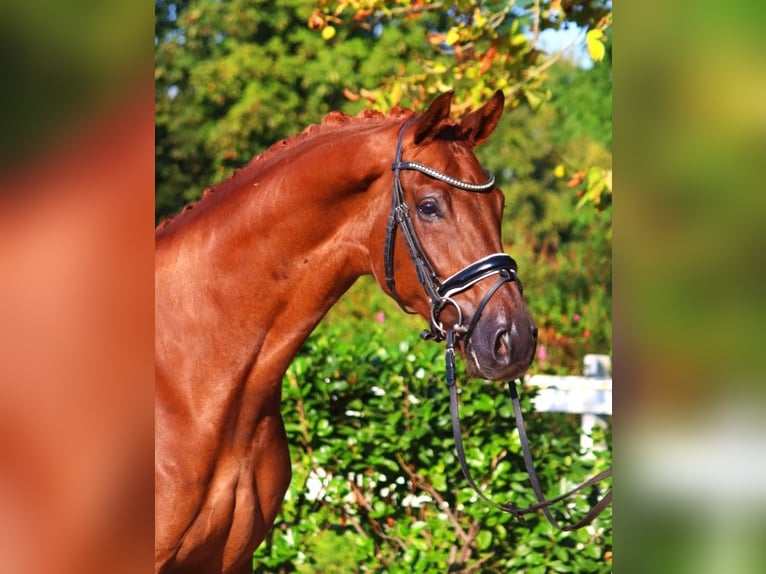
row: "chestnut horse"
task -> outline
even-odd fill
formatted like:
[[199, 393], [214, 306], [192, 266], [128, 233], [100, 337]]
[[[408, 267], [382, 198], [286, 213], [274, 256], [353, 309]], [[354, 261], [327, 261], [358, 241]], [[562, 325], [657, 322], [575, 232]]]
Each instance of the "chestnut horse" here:
[[504, 199], [493, 178], [482, 169], [472, 149], [489, 138], [503, 113], [502, 92], [458, 122], [449, 119], [452, 92], [439, 95], [422, 115], [398, 108], [387, 115], [367, 111], [354, 118], [334, 112], [296, 137], [279, 142], [156, 231], [156, 328], [155, 572], [251, 572], [252, 554], [272, 526], [291, 478], [289, 454], [280, 408], [282, 376], [305, 340], [334, 303], [363, 274], [373, 274], [384, 292], [428, 320], [435, 338], [445, 335], [444, 325], [455, 325], [458, 351], [466, 357], [469, 374], [491, 380], [516, 379], [530, 366], [534, 353], [537, 332], [521, 294], [512, 258], [502, 253], [500, 225]]

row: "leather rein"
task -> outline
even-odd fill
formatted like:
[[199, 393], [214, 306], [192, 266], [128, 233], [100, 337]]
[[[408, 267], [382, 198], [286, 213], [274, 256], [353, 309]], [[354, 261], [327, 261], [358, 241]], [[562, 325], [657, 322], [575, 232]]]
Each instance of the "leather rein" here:
[[[395, 288], [394, 267], [394, 251], [397, 227], [400, 229], [419, 280], [429, 298], [431, 308], [430, 317], [430, 329], [421, 333], [422, 338], [437, 341], [446, 340], [445, 362], [454, 442], [461, 469], [468, 483], [480, 498], [502, 511], [512, 514], [516, 519], [525, 524], [524, 516], [541, 510], [551, 525], [562, 531], [572, 531], [583, 527], [592, 522], [612, 501], [611, 488], [582, 519], [569, 526], [561, 526], [551, 514], [549, 507], [611, 476], [611, 467], [594, 476], [566, 493], [551, 499], [545, 498], [534, 466], [515, 381], [508, 382], [525, 465], [537, 503], [527, 507], [496, 503], [484, 494], [472, 477], [466, 461], [460, 424], [458, 393], [455, 371], [455, 345], [457, 336], [467, 342], [486, 305], [495, 292], [507, 282], [520, 282], [517, 276], [517, 265], [514, 259], [505, 253], [494, 253], [474, 262], [442, 281], [419, 242], [412, 223], [400, 179], [401, 170], [414, 170], [461, 190], [476, 193], [488, 193], [495, 188], [495, 177], [486, 170], [487, 181], [479, 184], [464, 182], [418, 162], [402, 161], [404, 133], [417, 116], [412, 116], [402, 127], [398, 135], [393, 170], [393, 189], [391, 210], [387, 224], [384, 256], [386, 283], [393, 298], [405, 312], [412, 313], [402, 301]], [[483, 297], [469, 324], [465, 326], [462, 310], [452, 297], [469, 289], [479, 282], [491, 276], [498, 276], [497, 280]], [[458, 320], [452, 327], [446, 328], [439, 319], [441, 312], [450, 305], [456, 309]]]

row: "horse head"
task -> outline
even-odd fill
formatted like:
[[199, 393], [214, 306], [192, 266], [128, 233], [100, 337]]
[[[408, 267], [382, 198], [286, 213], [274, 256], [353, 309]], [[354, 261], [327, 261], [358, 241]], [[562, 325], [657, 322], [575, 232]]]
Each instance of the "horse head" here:
[[392, 170], [393, 178], [392, 204], [385, 232], [379, 225], [377, 236], [383, 240], [382, 255], [372, 265], [380, 286], [406, 310], [412, 309], [430, 321], [430, 337], [440, 339], [450, 332], [455, 333], [458, 348], [465, 356], [470, 375], [492, 380], [514, 379], [521, 376], [532, 362], [537, 340], [537, 330], [523, 298], [521, 283], [516, 275], [516, 264], [503, 250], [500, 231], [504, 200], [503, 192], [494, 185], [494, 178], [482, 169], [473, 149], [491, 136], [503, 112], [504, 99], [500, 90], [484, 106], [466, 115], [458, 123], [449, 120], [452, 92], [440, 95], [422, 115], [412, 115], [399, 129]]

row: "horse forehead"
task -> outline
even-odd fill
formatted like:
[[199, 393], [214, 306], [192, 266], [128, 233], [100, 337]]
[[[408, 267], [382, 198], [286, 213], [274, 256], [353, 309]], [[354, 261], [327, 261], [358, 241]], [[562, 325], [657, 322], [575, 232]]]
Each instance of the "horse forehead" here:
[[417, 150], [412, 159], [416, 160], [442, 172], [454, 177], [478, 176], [479, 180], [484, 181], [484, 173], [479, 161], [472, 148], [467, 142], [460, 140], [437, 140]]

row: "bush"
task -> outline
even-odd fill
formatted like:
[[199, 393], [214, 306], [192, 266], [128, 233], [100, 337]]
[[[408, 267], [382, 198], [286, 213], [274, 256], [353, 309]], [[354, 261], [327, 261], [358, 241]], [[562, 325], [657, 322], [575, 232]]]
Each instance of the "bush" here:
[[[367, 322], [349, 337], [347, 327], [323, 324], [308, 341], [285, 375], [283, 411], [291, 448], [293, 479], [275, 528], [254, 556], [255, 572], [569, 572], [611, 572], [611, 507], [590, 526], [574, 533], [558, 533], [540, 516], [530, 515], [528, 527], [477, 499], [463, 477], [456, 459], [450, 423], [448, 393], [444, 380], [443, 347], [411, 337], [392, 337], [388, 323]], [[504, 384], [470, 380], [461, 384], [461, 412], [468, 463], [476, 479], [494, 500], [522, 505], [534, 504], [513, 422], [512, 406]], [[538, 472], [549, 497], [556, 495], [609, 465], [609, 452], [600, 453], [594, 462], [579, 458], [579, 427], [574, 417], [532, 412], [530, 388], [520, 390]], [[555, 509], [558, 517], [566, 523], [583, 515], [605, 489], [595, 488]]]

